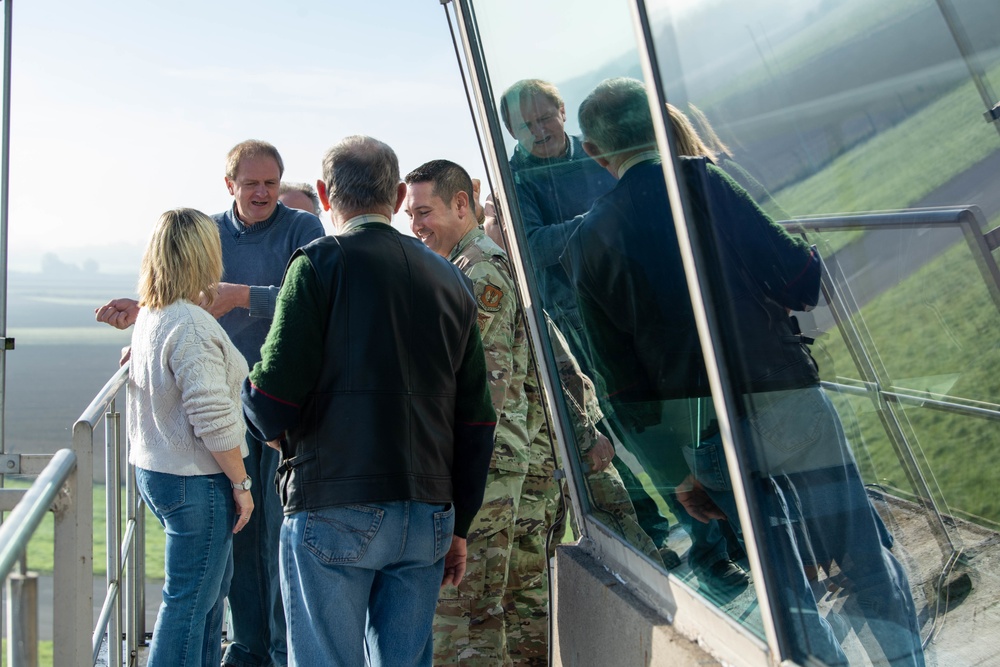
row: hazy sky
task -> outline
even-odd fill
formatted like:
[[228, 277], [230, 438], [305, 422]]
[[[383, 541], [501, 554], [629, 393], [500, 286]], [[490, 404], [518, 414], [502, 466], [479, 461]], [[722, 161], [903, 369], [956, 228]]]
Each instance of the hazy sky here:
[[485, 175], [467, 107], [443, 9], [438, 0], [395, 0], [391, 2], [288, 0], [278, 3], [253, 0], [99, 1], [38, 0], [14, 4], [13, 26], [9, 262], [11, 270], [37, 271], [46, 251], [75, 263], [94, 257], [103, 271], [137, 271], [139, 254], [153, 223], [163, 210], [188, 205], [211, 213], [224, 209], [231, 201], [223, 182], [225, 153], [238, 141], [252, 137], [272, 141], [283, 154], [286, 179], [315, 182], [324, 150], [347, 134], [366, 133], [395, 147], [404, 173], [426, 160], [443, 157], [463, 164], [475, 177]]
[[[285, 160], [285, 180], [315, 182], [324, 150], [346, 135], [360, 133], [377, 137], [397, 149], [403, 174], [428, 159], [447, 158], [464, 165], [475, 178], [486, 176], [468, 109], [444, 11], [439, 0], [284, 0], [280, 3], [261, 0], [99, 0], [36, 0], [14, 4], [13, 24], [10, 211], [8, 260], [11, 271], [39, 271], [44, 253], [55, 253], [65, 263], [96, 259], [101, 271], [135, 273], [150, 227], [165, 209], [187, 205], [213, 214], [231, 203], [223, 182], [225, 152], [247, 137], [275, 143]], [[630, 12], [626, 0], [482, 0], [476, 6], [495, 70], [490, 74], [498, 92], [518, 78], [537, 76], [557, 82], [582, 74], [634, 47]], [[580, 36], [597, 23], [606, 35], [581, 51]], [[672, 0], [673, 6], [688, 7], [700, 0]]]

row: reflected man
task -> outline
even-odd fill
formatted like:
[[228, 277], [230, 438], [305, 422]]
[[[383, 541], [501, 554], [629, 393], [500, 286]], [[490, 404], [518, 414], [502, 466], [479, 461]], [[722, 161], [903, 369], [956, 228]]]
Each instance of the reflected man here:
[[[728, 338], [723, 355], [733, 383], [743, 400], [737, 417], [746, 445], [747, 485], [759, 503], [767, 528], [758, 533], [762, 557], [773, 577], [774, 610], [789, 634], [793, 660], [804, 665], [812, 656], [832, 666], [848, 661], [829, 622], [819, 614], [813, 592], [804, 572], [805, 564], [835, 562], [852, 583], [850, 590], [859, 612], [893, 665], [923, 666], [919, 632], [905, 572], [882, 542], [869, 501], [835, 411], [819, 385], [817, 371], [787, 311], [810, 309], [818, 300], [821, 265], [813, 249], [791, 237], [765, 215], [739, 186], [704, 159], [680, 158], [680, 172], [699, 237], [719, 264], [706, 278], [718, 305], [720, 321], [739, 334]], [[581, 311], [611, 393], [642, 435], [643, 451], [655, 472], [676, 463], [678, 449], [691, 466], [690, 489], [679, 494], [695, 518], [738, 520], [717, 425], [712, 418], [708, 380], [687, 287], [644, 85], [630, 78], [602, 82], [584, 101], [579, 111], [587, 152], [620, 181], [613, 191], [595, 203], [572, 239], [562, 260], [579, 291]], [[721, 513], [705, 500], [695, 494], [707, 495]]]

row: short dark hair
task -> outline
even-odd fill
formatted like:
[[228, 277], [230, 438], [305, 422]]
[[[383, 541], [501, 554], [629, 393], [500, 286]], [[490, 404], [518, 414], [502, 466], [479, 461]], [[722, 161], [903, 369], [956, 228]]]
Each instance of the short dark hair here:
[[430, 182], [434, 183], [433, 194], [438, 197], [446, 204], [450, 204], [459, 192], [465, 192], [469, 199], [469, 205], [472, 206], [473, 198], [473, 186], [471, 177], [462, 167], [455, 163], [447, 160], [439, 159], [427, 162], [408, 173], [404, 180], [408, 185], [416, 183]]
[[331, 206], [342, 211], [363, 211], [386, 206], [395, 207], [399, 177], [398, 159], [393, 149], [386, 144], [371, 137], [356, 135], [345, 138], [328, 150], [323, 161], [323, 179], [326, 186], [328, 200]]

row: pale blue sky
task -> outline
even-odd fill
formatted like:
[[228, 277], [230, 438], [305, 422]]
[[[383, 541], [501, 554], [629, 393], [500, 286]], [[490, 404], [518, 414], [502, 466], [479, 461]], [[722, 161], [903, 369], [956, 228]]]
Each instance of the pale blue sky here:
[[[232, 202], [223, 183], [225, 154], [233, 144], [250, 137], [275, 143], [285, 160], [285, 180], [315, 182], [324, 150], [347, 134], [369, 134], [389, 143], [398, 152], [402, 173], [434, 157], [454, 160], [485, 181], [486, 175], [466, 101], [444, 11], [439, 0], [282, 0], [176, 0], [168, 3], [149, 0], [34, 0], [14, 3], [9, 267], [16, 271], [39, 271], [43, 254], [53, 252], [65, 263], [96, 259], [101, 271], [135, 273], [150, 228], [163, 210], [185, 205], [216, 213]], [[592, 72], [635, 48], [630, 11], [626, 0], [485, 0], [476, 5], [497, 92], [519, 78], [532, 75], [559, 83]], [[673, 12], [713, 0], [670, 0]], [[581, 51], [579, 41], [601, 24], [603, 34]], [[567, 98], [568, 110], [580, 101]]]
[[486, 176], [467, 109], [443, 8], [437, 0], [396, 0], [388, 2], [222, 0], [165, 2], [109, 0], [94, 3], [60, 0], [14, 3], [13, 86], [9, 261], [12, 270], [38, 270], [43, 252], [55, 252], [65, 261], [79, 262], [93, 256], [104, 271], [137, 271], [140, 250], [154, 221], [164, 209], [189, 205], [211, 213], [225, 208], [231, 200], [223, 183], [225, 152], [240, 140], [253, 137], [272, 141], [284, 155], [286, 180], [316, 181], [323, 151], [346, 134], [365, 133], [384, 140], [397, 150], [403, 172], [438, 156], [460, 162], [476, 177]]

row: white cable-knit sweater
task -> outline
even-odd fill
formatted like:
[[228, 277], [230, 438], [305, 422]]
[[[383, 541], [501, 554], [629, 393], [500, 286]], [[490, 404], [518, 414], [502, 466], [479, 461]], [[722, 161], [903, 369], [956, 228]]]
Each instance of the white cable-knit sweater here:
[[222, 471], [210, 452], [225, 451], [240, 447], [243, 457], [247, 455], [240, 398], [241, 383], [248, 373], [247, 363], [217, 321], [205, 310], [187, 300], [179, 300], [162, 309], [141, 308], [133, 330], [127, 404], [128, 435], [131, 447], [129, 461], [142, 469], [185, 476], [214, 474]]

